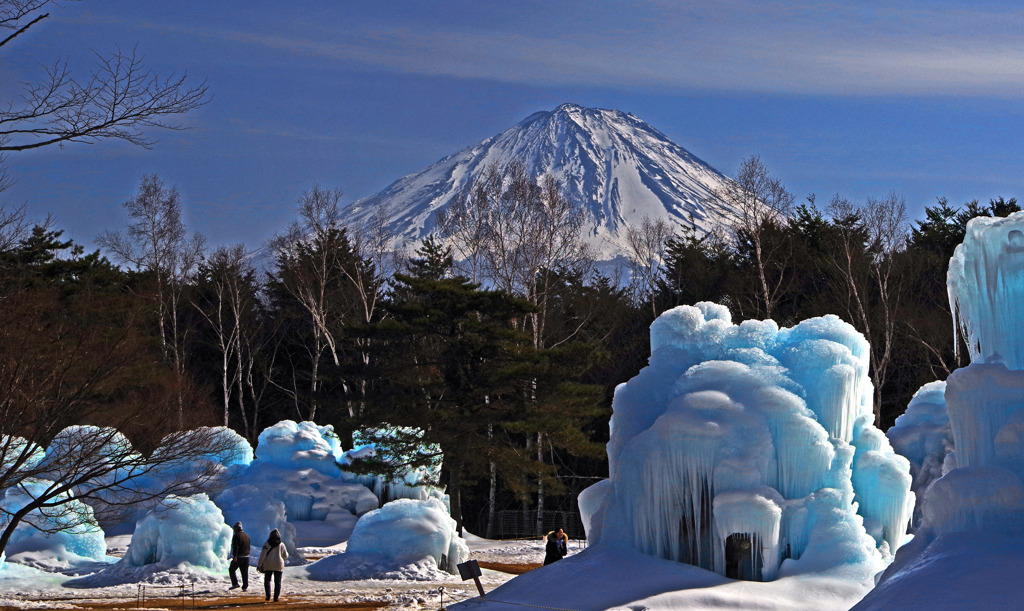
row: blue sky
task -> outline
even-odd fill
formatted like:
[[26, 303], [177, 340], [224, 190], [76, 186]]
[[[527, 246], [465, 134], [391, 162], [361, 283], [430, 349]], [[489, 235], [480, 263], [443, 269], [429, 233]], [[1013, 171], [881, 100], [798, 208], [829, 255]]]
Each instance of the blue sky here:
[[151, 68], [165, 74], [182, 71], [209, 84], [212, 102], [182, 120], [188, 131], [150, 133], [159, 141], [151, 151], [113, 142], [12, 154], [7, 163], [18, 184], [0, 196], [9, 205], [26, 205], [35, 218], [51, 213], [75, 240], [88, 244], [101, 230], [121, 228], [127, 221], [120, 204], [134, 193], [141, 175], [155, 172], [182, 192], [189, 228], [203, 232], [212, 244], [244, 242], [253, 249], [292, 221], [296, 196], [314, 183], [344, 189], [347, 202], [370, 195], [401, 177], [513, 125], [531, 113], [567, 102], [632, 112], [726, 174], [732, 174], [744, 157], [757, 153], [799, 198], [815, 192], [821, 202], [837, 192], [856, 200], [895, 192], [903, 195], [915, 219], [941, 195], [955, 202], [1019, 196], [1024, 162], [1024, 12], [1013, 3], [943, 2], [773, 2], [567, 1], [365, 2], [173, 1], [87, 0], [50, 8], [51, 17], [3, 49], [0, 82], [4, 97], [62, 56], [83, 71], [91, 66], [91, 53], [136, 47]]

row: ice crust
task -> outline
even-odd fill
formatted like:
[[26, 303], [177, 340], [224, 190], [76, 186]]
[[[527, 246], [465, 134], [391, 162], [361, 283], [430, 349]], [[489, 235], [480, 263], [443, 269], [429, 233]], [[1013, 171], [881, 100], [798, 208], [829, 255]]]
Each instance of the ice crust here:
[[833, 315], [809, 320], [781, 330], [773, 320], [733, 323], [727, 307], [706, 302], [667, 311], [652, 324], [650, 364], [631, 380], [615, 389], [609, 446], [610, 478], [585, 491], [579, 501], [591, 543], [623, 543], [650, 555], [685, 562], [726, 574], [725, 540], [732, 534], [752, 535], [763, 580], [784, 573], [825, 569], [847, 563], [881, 564], [903, 542], [914, 503], [909, 462], [895, 453], [884, 435], [872, 425], [872, 387], [868, 377], [868, 344], [854, 328]]

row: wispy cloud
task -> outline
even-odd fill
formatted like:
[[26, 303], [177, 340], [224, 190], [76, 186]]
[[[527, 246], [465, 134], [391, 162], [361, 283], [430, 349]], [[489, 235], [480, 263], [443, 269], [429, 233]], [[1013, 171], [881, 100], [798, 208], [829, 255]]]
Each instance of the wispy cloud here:
[[399, 10], [385, 16], [357, 3], [319, 15], [299, 4], [294, 20], [306, 24], [301, 28], [282, 27], [270, 32], [247, 28], [150, 23], [146, 26], [228, 41], [275, 52], [398, 72], [523, 83], [682, 91], [701, 90], [752, 93], [874, 95], [960, 94], [1024, 97], [1024, 14], [1011, 3], [978, 5], [967, 8], [945, 0], [877, 3], [725, 0], [708, 3], [683, 3], [672, 0], [635, 0], [631, 3], [558, 2], [519, 2], [517, 11], [473, 3], [446, 20], [403, 15]]

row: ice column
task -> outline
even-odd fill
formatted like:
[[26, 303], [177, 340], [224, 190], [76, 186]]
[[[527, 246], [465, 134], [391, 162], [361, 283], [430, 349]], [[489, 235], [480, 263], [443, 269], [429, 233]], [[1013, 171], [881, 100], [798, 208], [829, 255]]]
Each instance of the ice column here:
[[977, 217], [968, 222], [964, 242], [957, 247], [950, 261], [947, 277], [947, 286], [955, 323], [955, 334], [962, 334], [968, 348], [972, 363], [1000, 361], [1010, 370], [1024, 370], [1024, 338], [1018, 330], [1024, 315], [1024, 212], [1018, 212], [1006, 217]]

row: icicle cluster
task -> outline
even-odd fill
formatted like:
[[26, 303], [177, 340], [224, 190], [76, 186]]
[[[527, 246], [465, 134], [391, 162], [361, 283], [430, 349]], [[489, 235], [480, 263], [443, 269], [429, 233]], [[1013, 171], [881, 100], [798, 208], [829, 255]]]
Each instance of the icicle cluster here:
[[810, 571], [843, 562], [879, 562], [902, 543], [913, 508], [909, 462], [894, 453], [884, 435], [873, 426], [866, 340], [850, 326], [833, 316], [807, 320], [794, 327], [780, 329], [773, 320], [732, 323], [726, 307], [701, 302], [667, 311], [651, 327], [652, 355], [648, 366], [616, 391], [609, 444], [610, 478], [583, 493], [580, 504], [591, 540], [624, 543], [655, 556], [694, 564], [726, 575], [769, 580], [778, 574], [785, 559], [818, 558], [801, 566]]
[[961, 337], [968, 347], [972, 363], [953, 372], [947, 380], [944, 395], [955, 452], [945, 459], [947, 473], [928, 487], [923, 508], [924, 526], [931, 536], [978, 528], [1024, 532], [1024, 363], [1024, 335], [1017, 330], [1024, 315], [1024, 213], [1018, 212], [1004, 218], [978, 217], [968, 222], [964, 242], [957, 247], [948, 268], [947, 285], [954, 318], [957, 345]]
[[1024, 343], [1020, 334], [1014, 332], [1024, 317], [1024, 212], [1018, 212], [1005, 217], [977, 217], [968, 222], [964, 242], [956, 248], [947, 272], [947, 286], [954, 319], [954, 333], [958, 341], [961, 335], [968, 347], [972, 363], [1003, 362], [1009, 370], [1024, 370]]

